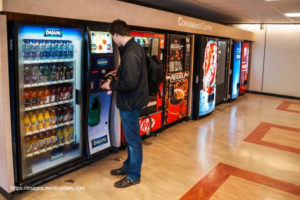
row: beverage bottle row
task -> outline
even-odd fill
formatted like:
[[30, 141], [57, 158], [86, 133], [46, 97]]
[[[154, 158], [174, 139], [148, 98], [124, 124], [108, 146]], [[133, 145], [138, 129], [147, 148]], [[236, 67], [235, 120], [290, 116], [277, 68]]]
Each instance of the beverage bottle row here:
[[24, 65], [24, 84], [40, 83], [47, 82], [64, 80], [68, 80], [73, 78], [73, 68], [70, 64], [62, 63], [47, 63], [43, 64], [28, 64]]
[[73, 137], [74, 133], [74, 129], [73, 125], [69, 125], [61, 128], [51, 130], [30, 136], [25, 136], [25, 143], [26, 153], [28, 157], [48, 151], [60, 147], [58, 146], [63, 146], [71, 143], [74, 141]]
[[73, 58], [74, 51], [74, 47], [72, 42], [71, 41], [63, 40], [42, 40], [24, 39], [23, 42], [23, 56], [25, 60], [34, 60], [55, 59], [69, 59]]
[[65, 84], [67, 85], [61, 85], [48, 87], [44, 88], [34, 89], [28, 89], [24, 90], [24, 99], [25, 107], [29, 107], [34, 106], [60, 102], [60, 101], [69, 100], [73, 98], [73, 85]]
[[48, 109], [37, 110], [37, 111], [24, 114], [24, 122], [25, 132], [35, 131], [50, 127], [64, 122], [72, 121], [73, 117], [74, 109], [72, 105], [65, 105], [63, 106], [59, 106]]

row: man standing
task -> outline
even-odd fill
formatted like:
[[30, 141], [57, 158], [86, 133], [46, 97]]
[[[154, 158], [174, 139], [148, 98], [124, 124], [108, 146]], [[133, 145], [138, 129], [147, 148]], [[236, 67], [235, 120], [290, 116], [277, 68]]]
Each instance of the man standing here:
[[111, 73], [117, 77], [117, 79], [111, 81], [109, 80], [100, 87], [103, 89], [117, 91], [117, 106], [120, 111], [121, 121], [128, 147], [128, 157], [121, 168], [117, 169], [111, 170], [111, 175], [126, 175], [125, 177], [114, 184], [115, 187], [122, 188], [140, 183], [142, 159], [142, 146], [139, 125], [139, 118], [142, 107], [148, 104], [148, 85], [146, 61], [145, 54], [143, 48], [130, 37], [130, 30], [125, 21], [119, 20], [114, 20], [110, 26], [110, 32], [113, 36], [113, 40], [119, 48], [119, 50], [121, 61], [120, 65], [116, 73]]

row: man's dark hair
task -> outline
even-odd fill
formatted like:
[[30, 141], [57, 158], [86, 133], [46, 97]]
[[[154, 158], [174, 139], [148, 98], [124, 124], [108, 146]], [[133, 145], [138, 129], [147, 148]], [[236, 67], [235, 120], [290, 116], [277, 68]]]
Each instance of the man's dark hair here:
[[130, 36], [130, 30], [128, 26], [125, 21], [119, 20], [120, 19], [116, 20], [115, 20], [110, 24], [109, 31], [113, 36], [115, 33], [121, 36]]

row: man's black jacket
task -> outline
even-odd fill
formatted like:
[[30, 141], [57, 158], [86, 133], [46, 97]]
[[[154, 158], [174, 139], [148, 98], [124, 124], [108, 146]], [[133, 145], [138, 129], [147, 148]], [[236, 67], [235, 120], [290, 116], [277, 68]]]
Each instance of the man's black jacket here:
[[117, 74], [118, 80], [111, 80], [110, 87], [113, 91], [117, 91], [117, 107], [121, 110], [131, 110], [141, 108], [146, 105], [147, 106], [149, 93], [148, 86], [147, 72], [146, 59], [144, 51], [142, 47], [131, 38], [125, 45], [119, 48], [121, 59], [121, 63], [118, 69]]

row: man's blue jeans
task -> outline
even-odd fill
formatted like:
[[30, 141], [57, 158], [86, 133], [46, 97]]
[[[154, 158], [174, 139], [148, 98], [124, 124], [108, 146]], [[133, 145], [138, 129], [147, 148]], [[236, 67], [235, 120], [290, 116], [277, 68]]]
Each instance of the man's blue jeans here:
[[123, 165], [123, 169], [127, 170], [127, 174], [126, 177], [132, 181], [136, 181], [140, 179], [141, 175], [140, 172], [141, 172], [142, 160], [143, 159], [142, 152], [142, 145], [139, 126], [139, 118], [141, 110], [142, 109], [137, 109], [133, 110], [120, 110], [120, 113], [122, 125], [124, 132], [125, 138], [127, 142], [128, 150], [128, 156], [127, 160], [124, 161]]

